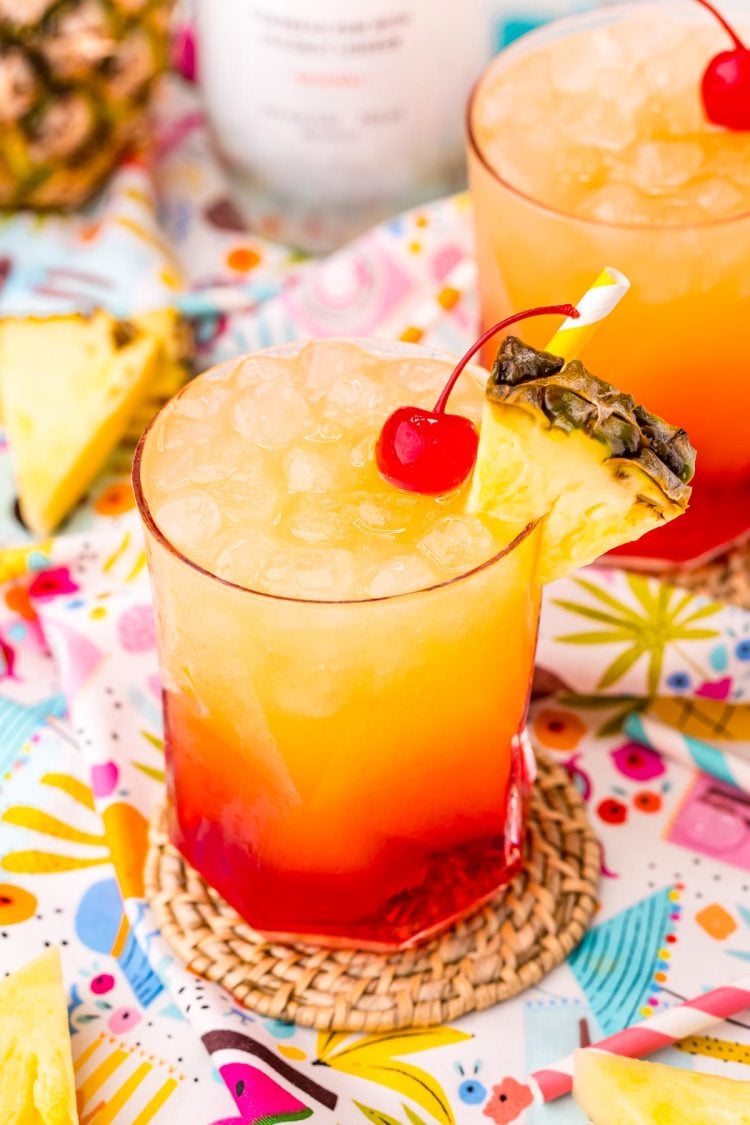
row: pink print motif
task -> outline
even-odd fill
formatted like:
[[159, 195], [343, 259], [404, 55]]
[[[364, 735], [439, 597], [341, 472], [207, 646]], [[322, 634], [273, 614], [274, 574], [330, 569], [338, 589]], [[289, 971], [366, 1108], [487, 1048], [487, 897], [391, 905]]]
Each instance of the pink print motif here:
[[441, 283], [462, 260], [465, 256], [463, 251], [459, 245], [445, 245], [438, 250], [434, 255], [431, 262], [431, 266], [434, 279], [437, 283]]
[[285, 298], [289, 313], [301, 331], [313, 336], [323, 336], [334, 331], [351, 335], [372, 335], [388, 316], [392, 315], [410, 293], [411, 281], [396, 259], [379, 247], [366, 243], [348, 257], [334, 255], [323, 268], [316, 270], [308, 282], [287, 291]]
[[283, 1088], [257, 1067], [244, 1062], [236, 1062], [220, 1067], [220, 1073], [234, 1099], [241, 1117], [228, 1120], [238, 1125], [280, 1125], [284, 1122], [300, 1121], [312, 1116], [312, 1110], [307, 1107], [294, 1095]]
[[664, 774], [665, 768], [660, 756], [653, 750], [638, 743], [629, 742], [622, 745], [611, 752], [614, 764], [619, 772], [633, 781], [646, 782]]
[[492, 1096], [483, 1110], [483, 1114], [488, 1117], [497, 1125], [508, 1125], [519, 1117], [524, 1110], [533, 1104], [533, 1097], [529, 1087], [520, 1083], [513, 1078], [507, 1077], [500, 1084], [493, 1087]]
[[119, 769], [116, 763], [112, 761], [93, 765], [91, 769], [91, 773], [92, 789], [95, 797], [105, 797], [111, 795], [117, 787], [119, 776]]
[[155, 646], [156, 641], [153, 614], [151, 606], [145, 603], [134, 605], [126, 610], [119, 619], [117, 629], [120, 643], [126, 652], [135, 653], [142, 653], [152, 650]]
[[696, 689], [696, 696], [709, 699], [722, 701], [728, 699], [731, 693], [733, 682], [731, 677], [724, 677], [714, 681], [706, 681]]
[[109, 1016], [107, 1023], [108, 1030], [113, 1034], [118, 1035], [129, 1032], [142, 1020], [141, 1014], [134, 1008], [125, 1006], [117, 1009]]
[[46, 602], [56, 597], [77, 592], [81, 588], [71, 579], [68, 567], [58, 567], [42, 571], [34, 578], [29, 587], [29, 595], [31, 599]]
[[15, 672], [16, 654], [15, 649], [8, 643], [3, 640], [2, 635], [0, 635], [0, 680], [6, 679], [15, 680], [19, 678]]

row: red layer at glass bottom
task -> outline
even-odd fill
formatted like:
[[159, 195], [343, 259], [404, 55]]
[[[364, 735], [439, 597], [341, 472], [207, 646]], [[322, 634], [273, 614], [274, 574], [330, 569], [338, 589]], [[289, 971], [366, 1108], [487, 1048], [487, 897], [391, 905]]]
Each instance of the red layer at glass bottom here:
[[[520, 738], [516, 742], [505, 802], [498, 806], [496, 834], [487, 834], [487, 824], [477, 825], [477, 836], [443, 850], [435, 839], [386, 839], [367, 869], [345, 872], [281, 869], [270, 866], [237, 829], [236, 804], [233, 813], [222, 817], [205, 788], [200, 807], [187, 807], [180, 775], [181, 737], [166, 697], [165, 703], [170, 839], [190, 863], [226, 899], [253, 928], [268, 937], [283, 940], [305, 940], [331, 946], [381, 950], [405, 948], [438, 933], [489, 898], [519, 870], [523, 859], [526, 813], [530, 789]], [[184, 763], [186, 770], [193, 767], [196, 759], [191, 751]]]
[[702, 477], [699, 467], [695, 478], [690, 506], [686, 514], [665, 526], [649, 533], [639, 540], [615, 549], [607, 556], [615, 565], [630, 560], [645, 564], [694, 564], [717, 554], [750, 531], [750, 477], [731, 479], [724, 477]]

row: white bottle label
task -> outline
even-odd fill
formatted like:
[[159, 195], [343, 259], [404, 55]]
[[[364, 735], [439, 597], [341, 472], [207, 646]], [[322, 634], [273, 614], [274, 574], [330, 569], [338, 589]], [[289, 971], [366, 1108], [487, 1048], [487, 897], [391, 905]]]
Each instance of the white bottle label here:
[[487, 0], [471, 0], [449, 5], [429, 0], [231, 0], [203, 0], [199, 7], [200, 67], [207, 105], [220, 146], [232, 164], [246, 172], [260, 194], [278, 201], [280, 210], [306, 210], [320, 221], [351, 218], [355, 224], [370, 211], [381, 213], [452, 189], [463, 179], [463, 126], [467, 95], [492, 51], [492, 32]]

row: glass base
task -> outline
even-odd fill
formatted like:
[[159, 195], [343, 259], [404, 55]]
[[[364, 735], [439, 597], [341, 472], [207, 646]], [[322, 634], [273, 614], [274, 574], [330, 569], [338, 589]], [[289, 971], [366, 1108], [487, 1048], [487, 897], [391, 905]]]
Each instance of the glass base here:
[[[486, 829], [445, 851], [418, 840], [386, 840], [368, 869], [344, 873], [283, 870], [270, 867], [232, 838], [231, 825], [226, 828], [212, 820], [182, 815], [171, 778], [169, 810], [170, 839], [194, 868], [264, 937], [290, 943], [302, 941], [337, 948], [356, 948], [381, 952], [408, 948], [434, 936], [489, 899], [516, 874], [523, 862], [526, 820], [533, 775], [533, 757], [525, 732], [513, 739], [511, 772], [496, 835], [486, 835]], [[399, 888], [384, 896], [383, 889]]]
[[260, 183], [251, 173], [225, 161], [224, 165], [233, 202], [250, 228], [262, 236], [294, 247], [306, 254], [326, 254], [334, 251], [381, 222], [423, 203], [465, 189], [464, 157], [441, 177], [381, 193], [376, 190], [359, 197], [354, 194], [334, 199], [314, 193], [308, 196], [302, 190], [294, 197], [286, 196], [277, 186]]
[[690, 506], [687, 513], [664, 527], [651, 532], [639, 540], [615, 549], [603, 560], [612, 564], [652, 569], [677, 565], [696, 566], [724, 552], [737, 541], [750, 534], [750, 478], [739, 478], [735, 481], [719, 478], [704, 480], [697, 474]]

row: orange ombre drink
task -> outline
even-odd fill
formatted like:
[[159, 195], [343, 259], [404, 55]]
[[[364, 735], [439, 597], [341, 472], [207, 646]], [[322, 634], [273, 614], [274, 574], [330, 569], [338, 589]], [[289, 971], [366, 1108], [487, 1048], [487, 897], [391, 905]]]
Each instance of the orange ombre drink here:
[[[527, 528], [509, 547], [501, 524], [463, 512], [468, 486], [439, 497], [400, 492], [381, 480], [374, 463], [374, 444], [385, 418], [404, 401], [431, 407], [454, 364], [421, 348], [404, 344], [319, 341], [275, 348], [223, 364], [195, 380], [165, 407], [140, 442], [133, 476], [144, 522], [159, 626], [172, 839], [188, 859], [254, 927], [266, 934], [377, 948], [401, 946], [439, 929], [491, 894], [519, 865], [528, 774], [523, 737], [539, 610], [538, 527]], [[486, 373], [461, 378], [451, 399], [452, 411], [479, 419]]]
[[[622, 550], [625, 554], [687, 561], [709, 552], [748, 528], [750, 507], [750, 450], [745, 421], [750, 409], [750, 386], [746, 344], [750, 286], [750, 132], [731, 132], [708, 123], [700, 100], [701, 75], [711, 57], [732, 44], [716, 22], [696, 4], [681, 3], [627, 4], [562, 21], [526, 36], [499, 55], [476, 86], [469, 112], [469, 168], [477, 231], [482, 321], [487, 325], [516, 310], [547, 300], [552, 292], [580, 292], [605, 260], [614, 262], [631, 278], [632, 290], [616, 319], [585, 348], [585, 363], [663, 417], [678, 417], [698, 450], [693, 502], [686, 517]], [[748, 31], [748, 8], [728, 0], [718, 4], [743, 33]], [[543, 346], [552, 328], [538, 320], [524, 333], [530, 343]]]

